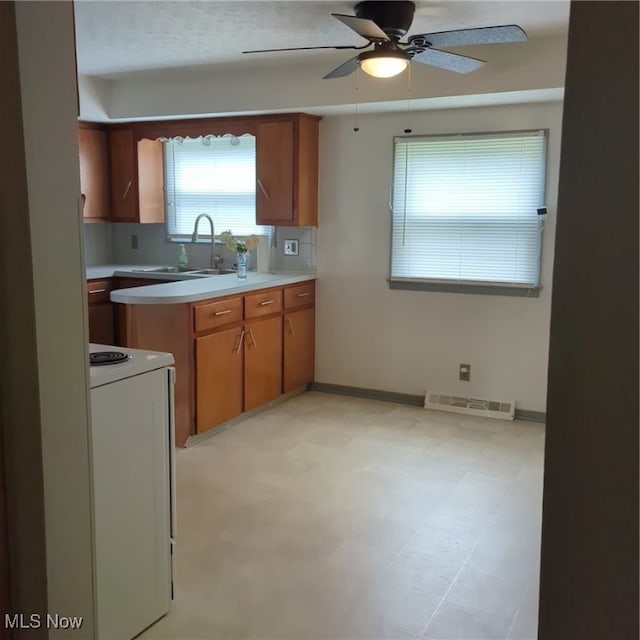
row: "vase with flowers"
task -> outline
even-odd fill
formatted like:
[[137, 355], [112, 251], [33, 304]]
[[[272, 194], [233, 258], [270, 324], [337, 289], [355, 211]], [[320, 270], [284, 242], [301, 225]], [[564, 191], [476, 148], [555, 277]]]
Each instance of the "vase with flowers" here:
[[230, 230], [226, 230], [220, 234], [220, 238], [226, 247], [236, 253], [237, 274], [238, 280], [247, 280], [248, 258], [248, 252], [258, 246], [259, 240], [257, 236], [251, 235], [243, 239], [239, 239], [234, 236]]

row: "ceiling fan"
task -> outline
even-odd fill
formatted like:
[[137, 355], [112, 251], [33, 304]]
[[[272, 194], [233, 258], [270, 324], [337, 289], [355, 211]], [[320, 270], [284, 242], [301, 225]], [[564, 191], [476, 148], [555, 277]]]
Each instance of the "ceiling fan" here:
[[397, 75], [406, 69], [410, 61], [429, 65], [458, 73], [468, 73], [482, 66], [486, 61], [442, 50], [440, 47], [455, 47], [471, 45], [509, 43], [526, 41], [527, 35], [519, 25], [507, 25], [462, 29], [409, 36], [406, 43], [400, 41], [411, 27], [415, 10], [414, 2], [406, 0], [364, 0], [354, 6], [355, 16], [332, 13], [332, 15], [369, 42], [361, 46], [337, 45], [246, 51], [242, 53], [257, 53], [319, 49], [346, 49], [361, 50], [374, 46], [373, 50], [364, 51], [348, 60], [325, 75], [324, 79], [343, 77], [352, 73], [360, 66], [364, 72], [378, 78], [385, 78]]

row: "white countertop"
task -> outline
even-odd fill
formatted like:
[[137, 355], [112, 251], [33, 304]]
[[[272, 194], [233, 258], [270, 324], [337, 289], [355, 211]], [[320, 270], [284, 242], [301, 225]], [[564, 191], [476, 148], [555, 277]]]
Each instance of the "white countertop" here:
[[[204, 277], [199, 276], [174, 282], [116, 290], [111, 292], [110, 297], [113, 302], [125, 304], [175, 304], [192, 302], [246, 292], [271, 287], [283, 286], [315, 279], [316, 275], [312, 273], [297, 273], [293, 272], [271, 273], [248, 272], [246, 281], [240, 283], [236, 273]], [[168, 276], [180, 274], [152, 273], [133, 272], [146, 267], [137, 264], [132, 268], [121, 265], [110, 265], [102, 267], [91, 267], [87, 269], [87, 278], [110, 277], [116, 275], [166, 280]]]

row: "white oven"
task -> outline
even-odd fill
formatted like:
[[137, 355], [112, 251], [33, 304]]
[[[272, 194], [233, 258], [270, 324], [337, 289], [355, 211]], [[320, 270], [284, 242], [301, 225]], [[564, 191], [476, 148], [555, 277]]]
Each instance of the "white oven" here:
[[96, 597], [96, 635], [98, 639], [116, 638], [131, 639], [168, 612], [172, 596], [172, 549], [175, 533], [174, 394], [175, 373], [173, 354], [91, 344], [91, 436], [94, 531], [94, 581]]

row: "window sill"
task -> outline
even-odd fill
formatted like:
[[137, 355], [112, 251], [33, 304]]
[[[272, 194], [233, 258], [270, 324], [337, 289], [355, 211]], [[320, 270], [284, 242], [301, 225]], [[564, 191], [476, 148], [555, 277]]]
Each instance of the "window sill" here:
[[408, 280], [388, 279], [389, 288], [394, 290], [425, 291], [447, 293], [491, 295], [502, 296], [519, 297], [538, 298], [540, 295], [541, 286], [533, 287], [468, 283], [446, 282], [437, 282], [421, 280]]

